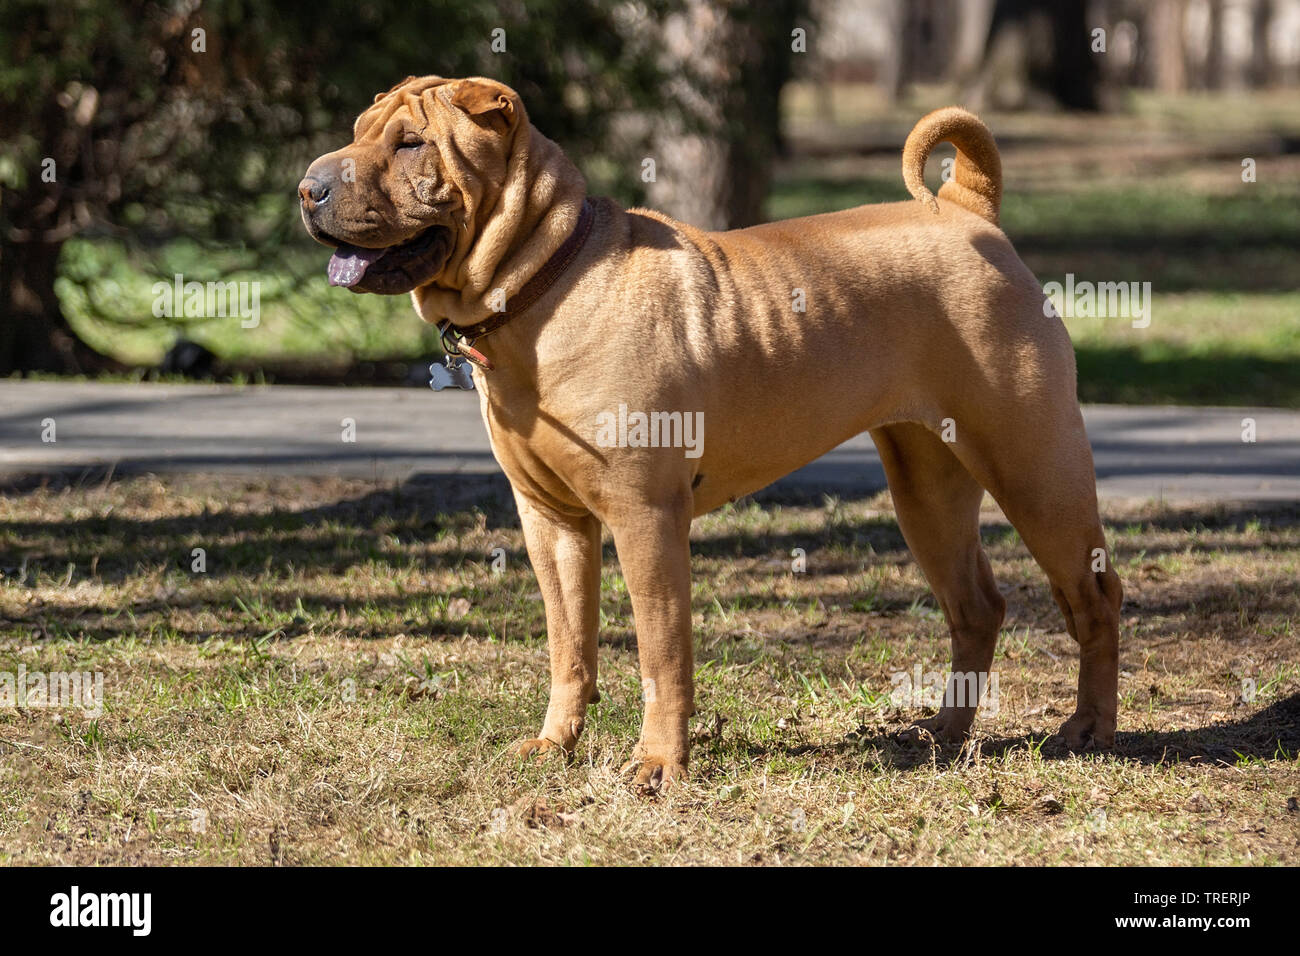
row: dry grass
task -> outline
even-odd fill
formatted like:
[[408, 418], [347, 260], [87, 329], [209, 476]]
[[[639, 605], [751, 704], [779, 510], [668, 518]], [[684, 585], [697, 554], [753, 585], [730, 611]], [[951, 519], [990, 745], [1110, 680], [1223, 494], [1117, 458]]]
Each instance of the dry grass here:
[[[1127, 591], [1122, 638], [1121, 736], [1112, 754], [1069, 755], [1047, 736], [1072, 709], [1077, 657], [1040, 574], [999, 514], [989, 511], [985, 540], [1011, 609], [999, 647], [1000, 711], [980, 718], [976, 746], [936, 751], [902, 744], [896, 734], [921, 713], [889, 704], [891, 672], [947, 668], [947, 631], [902, 542], [887, 501], [748, 502], [696, 522], [695, 598], [699, 709], [691, 781], [659, 798], [638, 798], [616, 773], [636, 737], [639, 695], [630, 604], [613, 556], [606, 562], [599, 702], [573, 760], [517, 763], [504, 748], [539, 727], [547, 690], [543, 611], [502, 487], [419, 482], [396, 489], [343, 481], [137, 480], [90, 488], [12, 490], [0, 503], [0, 671], [103, 671], [107, 705], [96, 720], [75, 709], [0, 708], [0, 863], [181, 863], [1252, 864], [1300, 862], [1300, 673], [1295, 636], [1300, 617], [1300, 512], [1110, 508], [1107, 522]], [[807, 573], [791, 573], [792, 549], [807, 550]], [[191, 572], [192, 549], [206, 549], [207, 572]], [[1242, 678], [1255, 680], [1255, 700], [1242, 702]], [[495, 574], [491, 554], [500, 547], [507, 565]]]

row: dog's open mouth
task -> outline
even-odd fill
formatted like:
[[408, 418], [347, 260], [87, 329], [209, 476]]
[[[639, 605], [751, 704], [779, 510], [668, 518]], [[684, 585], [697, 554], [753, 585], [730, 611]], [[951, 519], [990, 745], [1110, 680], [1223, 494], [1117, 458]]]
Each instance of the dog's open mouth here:
[[450, 228], [434, 225], [404, 243], [380, 249], [363, 248], [322, 236], [338, 245], [327, 266], [327, 274], [330, 285], [344, 287], [356, 292], [383, 294], [403, 294], [431, 281], [440, 273], [451, 250]]

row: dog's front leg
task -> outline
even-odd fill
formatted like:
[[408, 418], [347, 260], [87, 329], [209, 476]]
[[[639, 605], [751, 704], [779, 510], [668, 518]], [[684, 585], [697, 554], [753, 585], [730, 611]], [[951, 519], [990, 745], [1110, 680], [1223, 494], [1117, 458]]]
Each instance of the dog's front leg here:
[[688, 492], [685, 498], [669, 506], [621, 509], [611, 529], [634, 611], [645, 708], [640, 741], [625, 771], [635, 770], [635, 784], [640, 788], [655, 789], [685, 775], [688, 758], [688, 720], [694, 711], [690, 589], [690, 569]]
[[551, 672], [550, 698], [544, 725], [538, 737], [521, 741], [514, 748], [521, 758], [555, 749], [571, 752], [582, 731], [588, 704], [597, 699], [597, 634], [599, 618], [601, 545], [599, 521], [592, 515], [570, 516], [542, 507], [516, 494], [526, 545], [545, 604]]

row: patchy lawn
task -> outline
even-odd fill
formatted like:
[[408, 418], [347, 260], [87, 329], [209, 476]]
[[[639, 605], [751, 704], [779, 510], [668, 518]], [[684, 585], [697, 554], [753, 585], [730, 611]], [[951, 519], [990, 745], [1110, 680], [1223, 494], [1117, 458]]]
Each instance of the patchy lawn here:
[[[886, 495], [873, 500], [750, 500], [696, 522], [694, 540], [698, 704], [691, 780], [658, 798], [639, 798], [617, 774], [637, 735], [640, 694], [630, 602], [610, 548], [604, 578], [599, 701], [573, 759], [518, 763], [505, 748], [539, 729], [548, 690], [543, 610], [503, 484], [439, 479], [395, 488], [332, 480], [142, 479], [72, 488], [9, 488], [0, 505], [0, 672], [102, 671], [103, 711], [0, 706], [0, 863], [169, 863], [1264, 864], [1300, 862], [1300, 588], [1300, 507], [1267, 512], [1108, 507], [1107, 524], [1125, 586], [1119, 740], [1113, 753], [1070, 755], [1049, 735], [1072, 710], [1078, 658], [1040, 573], [996, 510], [986, 513], [985, 541], [1010, 608], [998, 655], [999, 709], [981, 716], [974, 746], [935, 751], [897, 737], [922, 711], [891, 704], [891, 674], [948, 668], [947, 630], [902, 541]], [[792, 573], [793, 550], [805, 549], [806, 573]], [[201, 548], [207, 570], [191, 570]]]

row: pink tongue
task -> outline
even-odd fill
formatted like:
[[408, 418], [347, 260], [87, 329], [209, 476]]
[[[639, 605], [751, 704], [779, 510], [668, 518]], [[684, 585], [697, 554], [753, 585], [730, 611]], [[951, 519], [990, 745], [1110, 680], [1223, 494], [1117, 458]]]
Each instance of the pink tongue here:
[[351, 287], [360, 281], [364, 275], [368, 266], [384, 255], [386, 249], [368, 249], [345, 245], [340, 245], [330, 258], [327, 268], [327, 274], [330, 285], [334, 286]]

